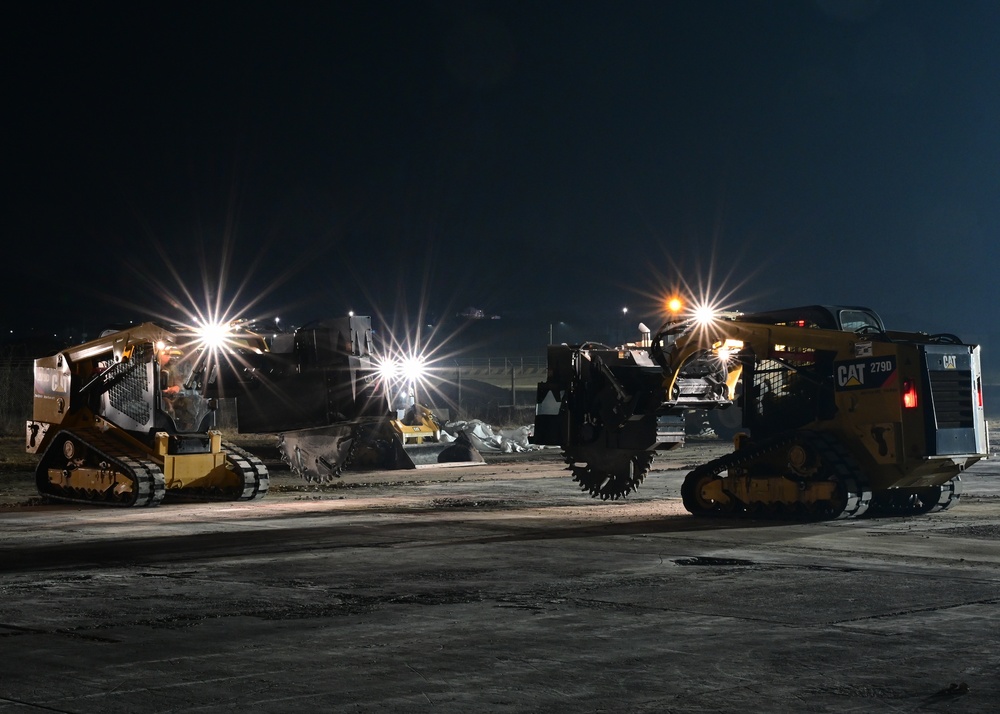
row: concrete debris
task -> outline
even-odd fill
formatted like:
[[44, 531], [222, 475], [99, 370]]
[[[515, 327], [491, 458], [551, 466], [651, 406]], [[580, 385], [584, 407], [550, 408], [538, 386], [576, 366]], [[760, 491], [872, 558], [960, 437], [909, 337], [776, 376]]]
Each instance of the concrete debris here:
[[469, 437], [475, 447], [481, 452], [504, 453], [518, 453], [539, 450], [546, 447], [529, 443], [529, 439], [534, 426], [523, 426], [515, 428], [501, 428], [489, 425], [479, 420], [448, 422], [443, 429], [447, 434], [449, 440], [454, 440], [460, 432], [464, 431]]

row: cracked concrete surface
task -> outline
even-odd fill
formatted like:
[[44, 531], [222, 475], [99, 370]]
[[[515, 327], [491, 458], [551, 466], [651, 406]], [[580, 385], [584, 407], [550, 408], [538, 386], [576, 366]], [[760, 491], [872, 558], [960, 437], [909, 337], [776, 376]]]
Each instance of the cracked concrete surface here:
[[956, 508], [941, 514], [801, 524], [693, 518], [680, 506], [679, 487], [686, 470], [727, 445], [696, 442], [657, 461], [641, 490], [623, 502], [595, 502], [575, 488], [561, 462], [550, 454], [500, 459], [477, 467], [388, 474], [354, 474], [340, 488], [310, 489], [278, 471], [269, 497], [256, 503], [167, 505], [140, 511], [33, 504], [4, 474], [5, 509], [0, 514], [0, 712], [429, 711], [550, 712], [777, 712], [996, 711], [1000, 686], [1000, 463], [984, 461], [965, 474], [966, 495]]

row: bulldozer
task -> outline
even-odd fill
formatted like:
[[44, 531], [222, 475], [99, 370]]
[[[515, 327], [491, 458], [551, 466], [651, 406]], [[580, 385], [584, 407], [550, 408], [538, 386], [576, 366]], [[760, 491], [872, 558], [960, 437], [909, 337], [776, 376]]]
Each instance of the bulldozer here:
[[261, 460], [237, 446], [223, 442], [221, 432], [215, 428], [215, 402], [208, 392], [215, 375], [211, 349], [199, 335], [181, 328], [150, 322], [102, 332], [101, 337], [35, 360], [32, 417], [26, 424], [26, 452], [39, 455], [35, 481], [39, 494], [47, 500], [129, 507], [156, 506], [166, 499], [249, 501], [266, 496], [270, 474]]
[[741, 424], [731, 453], [694, 468], [684, 479], [681, 491], [684, 508], [698, 516], [749, 516], [803, 520], [858, 517], [867, 514], [919, 514], [948, 509], [961, 499], [961, 472], [988, 456], [989, 444], [983, 403], [979, 345], [966, 344], [955, 335], [887, 330], [878, 314], [866, 306], [809, 305], [755, 313], [704, 313], [669, 318], [655, 334], [645, 330], [640, 341], [614, 347], [593, 343], [548, 346], [548, 377], [538, 385], [533, 443], [561, 447], [574, 481], [592, 496], [612, 501], [631, 494], [647, 476], [655, 454], [684, 444], [683, 414], [690, 409], [738, 409]]
[[312, 483], [330, 483], [341, 477], [345, 469], [409, 469], [483, 464], [483, 457], [463, 431], [452, 438], [444, 431], [438, 412], [417, 401], [412, 378], [397, 373], [398, 360], [393, 360], [384, 347], [377, 345], [369, 316], [351, 316], [311, 322], [278, 339], [273, 339], [268, 350], [242, 349], [221, 388], [236, 397], [238, 432], [276, 434], [281, 457], [293, 472]]

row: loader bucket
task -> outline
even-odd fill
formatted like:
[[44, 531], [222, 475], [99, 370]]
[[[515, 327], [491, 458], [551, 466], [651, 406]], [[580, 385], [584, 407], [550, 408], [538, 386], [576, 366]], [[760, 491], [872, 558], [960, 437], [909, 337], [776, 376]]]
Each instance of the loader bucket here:
[[454, 442], [406, 443], [398, 436], [394, 442], [394, 468], [403, 469], [415, 469], [437, 467], [471, 466], [484, 463], [483, 457], [465, 433], [461, 432]]
[[436, 415], [424, 405], [414, 405], [403, 415], [387, 422], [393, 434], [393, 455], [391, 468], [408, 469], [434, 467], [474, 465], [484, 463], [484, 459], [465, 432], [460, 432], [453, 442], [443, 430], [441, 424]]
[[442, 442], [437, 438], [416, 443], [402, 436], [387, 419], [363, 419], [326, 426], [284, 432], [279, 435], [279, 450], [292, 471], [310, 482], [328, 483], [340, 478], [344, 470], [371, 469], [408, 469], [473, 465], [484, 463], [482, 455], [463, 432], [454, 441]]
[[288, 464], [292, 471], [311, 482], [327, 482], [339, 478], [346, 464], [354, 434], [355, 424], [344, 423], [328, 426], [280, 433], [278, 446], [283, 461]]

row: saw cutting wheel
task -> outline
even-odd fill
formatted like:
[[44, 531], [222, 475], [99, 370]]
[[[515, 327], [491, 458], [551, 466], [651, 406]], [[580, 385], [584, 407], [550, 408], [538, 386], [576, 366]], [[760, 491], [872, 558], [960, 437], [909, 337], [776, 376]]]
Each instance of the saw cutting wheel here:
[[653, 457], [652, 452], [618, 449], [578, 449], [572, 454], [564, 452], [565, 460], [573, 474], [573, 480], [578, 483], [583, 491], [589, 492], [592, 497], [604, 500], [617, 500], [636, 490], [648, 473]]

